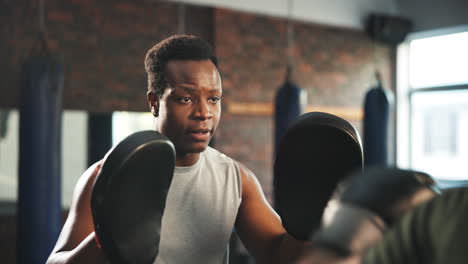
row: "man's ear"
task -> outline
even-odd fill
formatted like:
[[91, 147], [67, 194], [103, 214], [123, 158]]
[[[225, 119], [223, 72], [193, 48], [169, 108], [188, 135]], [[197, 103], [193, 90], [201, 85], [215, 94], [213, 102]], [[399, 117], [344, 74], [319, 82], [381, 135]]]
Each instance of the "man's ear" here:
[[150, 110], [153, 115], [153, 116], [157, 117], [159, 113], [159, 99], [154, 92], [155, 91], [148, 91], [147, 94], [147, 100], [149, 104]]

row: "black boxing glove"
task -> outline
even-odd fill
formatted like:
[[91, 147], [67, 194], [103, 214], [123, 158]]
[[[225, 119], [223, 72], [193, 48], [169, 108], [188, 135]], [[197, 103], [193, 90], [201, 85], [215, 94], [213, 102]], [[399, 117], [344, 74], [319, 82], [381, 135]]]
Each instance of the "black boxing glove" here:
[[402, 215], [422, 202], [431, 198], [439, 192], [432, 177], [425, 173], [393, 168], [372, 168], [360, 173], [354, 174], [339, 185], [332, 198], [329, 202], [323, 216], [321, 228], [311, 237], [311, 241], [320, 246], [332, 249], [338, 254], [344, 256], [360, 253], [372, 245], [382, 237], [387, 227], [392, 225]]

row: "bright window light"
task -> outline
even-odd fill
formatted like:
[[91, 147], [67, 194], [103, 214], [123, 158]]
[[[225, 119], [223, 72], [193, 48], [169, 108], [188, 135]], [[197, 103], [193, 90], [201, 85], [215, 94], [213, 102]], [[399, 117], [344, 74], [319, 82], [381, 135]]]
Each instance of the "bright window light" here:
[[115, 145], [125, 138], [131, 134], [139, 131], [148, 130], [154, 130], [154, 119], [153, 115], [149, 112], [114, 112], [112, 118], [112, 123], [113, 145]]
[[414, 93], [411, 100], [412, 117], [411, 130], [411, 162], [414, 169], [420, 170], [428, 173], [440, 180], [455, 180], [457, 181], [468, 180], [468, 172], [466, 166], [468, 159], [468, 90], [453, 90], [449, 91], [439, 91]]
[[418, 39], [410, 42], [410, 63], [409, 67], [410, 75], [410, 87], [417, 88], [464, 84], [468, 83], [468, 32], [450, 34], [441, 36]]

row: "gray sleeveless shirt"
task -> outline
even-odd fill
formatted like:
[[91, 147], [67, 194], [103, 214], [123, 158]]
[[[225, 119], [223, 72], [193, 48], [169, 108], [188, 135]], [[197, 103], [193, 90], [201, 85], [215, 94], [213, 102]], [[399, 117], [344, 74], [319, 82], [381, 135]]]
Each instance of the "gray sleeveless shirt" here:
[[232, 159], [209, 146], [205, 151], [201, 153], [199, 161], [191, 167], [176, 167], [173, 180], [169, 190], [165, 210], [162, 221], [161, 238], [158, 257], [154, 260], [156, 264], [174, 264], [191, 263], [216, 264], [227, 263], [227, 247], [234, 225], [241, 199], [241, 178], [238, 166]]

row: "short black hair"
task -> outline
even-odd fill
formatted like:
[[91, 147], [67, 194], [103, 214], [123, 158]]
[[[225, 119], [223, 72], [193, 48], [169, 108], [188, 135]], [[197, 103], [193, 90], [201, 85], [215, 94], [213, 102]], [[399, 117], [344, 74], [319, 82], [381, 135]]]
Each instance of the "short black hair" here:
[[203, 60], [210, 59], [217, 68], [217, 60], [210, 45], [205, 41], [198, 37], [190, 35], [175, 35], [165, 39], [154, 46], [147, 52], [145, 59], [145, 68], [148, 79], [148, 90], [153, 91], [158, 98], [160, 98], [164, 92], [167, 84], [164, 74], [167, 63], [171, 60]]

